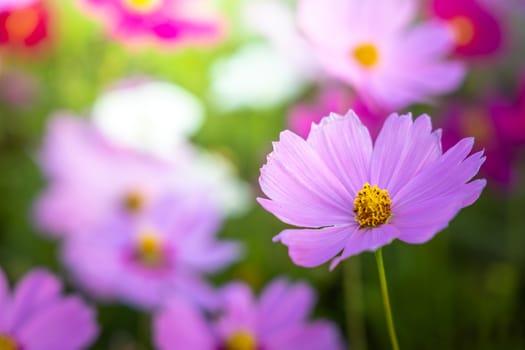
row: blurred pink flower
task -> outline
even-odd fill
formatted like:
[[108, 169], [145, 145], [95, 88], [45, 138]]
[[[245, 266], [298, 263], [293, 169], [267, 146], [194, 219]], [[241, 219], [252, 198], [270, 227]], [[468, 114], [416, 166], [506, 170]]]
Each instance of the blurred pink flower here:
[[477, 0], [431, 0], [430, 7], [431, 14], [440, 19], [446, 20], [449, 24], [453, 34], [455, 43], [455, 52], [459, 55], [466, 57], [477, 57], [484, 56], [496, 53], [502, 49], [504, 38], [504, 29], [502, 21], [490, 8], [481, 1]]
[[501, 98], [493, 97], [478, 105], [456, 103], [449, 106], [440, 125], [444, 131], [443, 145], [446, 150], [453, 146], [455, 142], [468, 135], [474, 136], [476, 141], [475, 148], [484, 149], [488, 161], [480, 168], [482, 173], [492, 181], [488, 182], [508, 189], [516, 180], [515, 168], [519, 151], [525, 147], [525, 99], [516, 103], [511, 103]]
[[138, 220], [141, 216], [146, 214], [157, 197], [171, 190], [175, 186], [173, 177], [176, 165], [141, 154], [120, 149], [107, 142], [91, 124], [78, 118], [66, 116], [56, 116], [50, 123], [45, 137], [40, 159], [41, 167], [50, 181], [50, 185], [38, 199], [35, 206], [35, 220], [38, 226], [54, 236], [70, 236], [81, 230], [91, 229], [115, 216], [121, 216], [130, 220]]
[[213, 42], [220, 38], [223, 33], [223, 22], [217, 15], [210, 12], [205, 0], [78, 0], [83, 7], [95, 17], [99, 17], [105, 24], [111, 35], [120, 40], [131, 43], [143, 43], [152, 39], [166, 45], [172, 45], [184, 43]]
[[87, 228], [75, 236], [69, 237], [65, 242], [63, 248], [64, 263], [73, 275], [77, 283], [100, 299], [107, 301], [119, 300], [141, 308], [149, 309], [158, 306], [170, 295], [176, 293], [187, 297], [207, 307], [215, 307], [215, 297], [211, 289], [202, 278], [203, 275], [218, 271], [237, 259], [240, 253], [239, 246], [234, 242], [216, 240], [221, 221], [215, 209], [209, 206], [204, 198], [181, 193], [177, 196], [168, 196], [158, 201], [148, 216], [137, 222], [120, 219], [110, 220], [94, 229]]
[[308, 137], [310, 130], [312, 124], [321, 122], [322, 117], [332, 113], [343, 114], [350, 109], [354, 110], [360, 117], [363, 123], [375, 138], [384, 120], [383, 113], [373, 111], [359, 98], [343, 88], [337, 87], [323, 88], [316, 98], [313, 103], [303, 103], [295, 105], [289, 112], [288, 117], [288, 124], [291, 131], [306, 139]]
[[78, 283], [97, 297], [105, 301], [120, 300], [139, 307], [147, 309], [155, 307], [162, 303], [166, 297], [174, 293], [181, 294], [208, 307], [215, 306], [215, 298], [211, 289], [202, 278], [203, 274], [216, 272], [239, 258], [240, 250], [238, 244], [227, 241], [220, 242], [216, 240], [221, 221], [215, 210], [208, 207], [201, 198], [182, 193], [178, 197], [170, 196], [158, 201], [148, 217], [137, 223], [119, 219], [110, 221], [93, 231], [86, 230], [68, 239], [63, 246], [64, 261]]
[[32, 270], [20, 281], [11, 294], [6, 279], [0, 268], [0, 349], [55, 350], [76, 350], [86, 348], [95, 340], [98, 332], [95, 313], [86, 303], [76, 296], [70, 296], [66, 297], [61, 295], [62, 286], [59, 280], [47, 271], [38, 269]]
[[432, 96], [448, 93], [458, 88], [465, 74], [465, 69], [461, 63], [444, 59], [453, 49], [453, 35], [445, 24], [437, 21], [428, 21], [416, 26], [411, 26], [417, 13], [416, 8], [418, 2], [414, 0], [383, 0], [373, 1], [351, 0], [300, 0], [298, 12], [299, 25], [312, 46], [325, 69], [335, 77], [351, 85], [366, 102], [389, 111], [397, 110], [416, 102], [428, 102]]
[[155, 316], [153, 328], [155, 345], [161, 350], [175, 349], [184, 350], [200, 349], [205, 350], [223, 349], [232, 350], [236, 349], [295, 350], [334, 350], [343, 349], [342, 341], [335, 325], [327, 321], [321, 320], [307, 322], [308, 315], [313, 309], [315, 296], [313, 291], [308, 285], [301, 283], [292, 284], [283, 279], [278, 279], [271, 283], [262, 293], [259, 300], [255, 300], [248, 286], [238, 283], [233, 283], [227, 286], [220, 292], [221, 300], [218, 319], [208, 320], [203, 312], [184, 300], [174, 299], [160, 312]]
[[0, 0], [0, 11], [9, 10], [11, 10], [28, 6], [30, 6], [39, 1], [40, 0]]
[[474, 142], [472, 138], [463, 139], [443, 155], [441, 148], [441, 131], [432, 131], [431, 119], [425, 115], [413, 120], [410, 114], [401, 116], [394, 114], [387, 118], [374, 144], [367, 129], [352, 110], [345, 117], [333, 114], [323, 119], [319, 125], [315, 125], [306, 141], [288, 130], [281, 133], [280, 141], [274, 143], [274, 150], [261, 170], [260, 183], [261, 189], [269, 199], [258, 198], [259, 203], [267, 210], [286, 223], [304, 228], [298, 229], [286, 229], [274, 238], [274, 242], [281, 242], [288, 246], [290, 256], [295, 264], [306, 267], [318, 266], [335, 257], [330, 265], [332, 269], [342, 260], [365, 251], [373, 251], [397, 239], [414, 244], [426, 242], [448, 225], [449, 221], [464, 207], [472, 204], [479, 196], [486, 183], [485, 179], [470, 181], [477, 173], [484, 160], [482, 151], [468, 157]]

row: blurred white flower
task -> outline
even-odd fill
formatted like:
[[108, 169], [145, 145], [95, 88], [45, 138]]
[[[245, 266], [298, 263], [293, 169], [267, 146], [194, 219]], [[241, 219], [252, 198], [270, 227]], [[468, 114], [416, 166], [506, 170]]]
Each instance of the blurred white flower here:
[[261, 37], [267, 41], [283, 58], [293, 64], [295, 69], [299, 70], [304, 78], [311, 80], [318, 79], [323, 73], [318, 61], [314, 55], [311, 48], [298, 29], [295, 18], [295, 11], [290, 4], [280, 0], [247, 0], [242, 9], [241, 18], [246, 31]]
[[203, 122], [204, 109], [200, 101], [187, 91], [172, 83], [155, 81], [144, 81], [137, 83], [127, 84], [114, 89], [101, 96], [96, 102], [93, 108], [92, 115], [94, 122], [104, 135], [119, 145], [163, 157], [170, 157], [180, 143], [186, 141], [192, 134], [196, 132]]
[[178, 181], [188, 189], [195, 187], [207, 189], [212, 201], [216, 203], [224, 215], [229, 216], [239, 216], [245, 213], [251, 206], [254, 201], [252, 191], [247, 183], [239, 179], [235, 168], [231, 162], [223, 156], [218, 153], [209, 152], [192, 147], [188, 144], [186, 148], [180, 148], [177, 161], [181, 161], [187, 165], [180, 168], [180, 172], [175, 181]]
[[213, 64], [211, 72], [211, 92], [213, 100], [216, 106], [225, 112], [243, 108], [264, 108], [273, 106], [283, 103], [299, 94], [308, 79], [301, 74], [301, 70], [290, 61], [284, 58], [279, 51], [267, 44], [261, 43], [252, 43], [244, 46], [231, 56], [220, 59]]

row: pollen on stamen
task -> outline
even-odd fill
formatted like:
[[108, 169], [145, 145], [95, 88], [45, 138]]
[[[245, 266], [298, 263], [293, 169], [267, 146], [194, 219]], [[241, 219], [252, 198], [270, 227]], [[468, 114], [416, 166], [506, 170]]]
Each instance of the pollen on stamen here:
[[372, 228], [387, 223], [392, 215], [391, 208], [391, 201], [389, 193], [386, 189], [381, 189], [376, 185], [371, 186], [368, 182], [363, 185], [363, 189], [358, 192], [354, 201], [354, 213], [356, 214], [355, 219], [359, 224], [361, 228]]
[[132, 11], [143, 14], [147, 14], [153, 12], [159, 8], [162, 3], [162, 0], [123, 0], [123, 3], [125, 7]]
[[0, 335], [0, 350], [17, 350], [18, 348], [15, 342], [9, 337], [2, 335]]
[[377, 65], [379, 58], [379, 53], [377, 48], [374, 44], [366, 43], [356, 47], [352, 52], [353, 58], [365, 68], [371, 68]]
[[138, 191], [130, 191], [124, 196], [123, 201], [123, 206], [125, 210], [129, 213], [135, 214], [141, 212], [145, 205], [145, 198], [142, 192]]
[[146, 231], [140, 235], [137, 245], [137, 257], [140, 262], [144, 265], [151, 267], [157, 267], [163, 264], [165, 261], [163, 249], [162, 242], [157, 235], [153, 232]]
[[226, 350], [256, 350], [257, 349], [255, 338], [251, 332], [245, 331], [240, 331], [233, 334], [227, 341], [226, 346]]

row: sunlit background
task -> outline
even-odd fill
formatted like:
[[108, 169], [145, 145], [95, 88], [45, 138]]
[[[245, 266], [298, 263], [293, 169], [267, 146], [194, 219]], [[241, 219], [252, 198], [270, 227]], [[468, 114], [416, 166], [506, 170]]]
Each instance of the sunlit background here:
[[[468, 135], [476, 138], [475, 150], [485, 149], [487, 160], [479, 174], [489, 182], [480, 199], [457, 216], [446, 229], [424, 245], [408, 245], [397, 240], [383, 249], [394, 316], [402, 349], [525, 349], [525, 183], [523, 151], [525, 147], [525, 3], [517, 0], [418, 0], [414, 22], [435, 21], [448, 28], [455, 44], [442, 56], [457, 65], [457, 76], [444, 86], [434, 87], [441, 77], [438, 73], [422, 85], [429, 93], [406, 92], [396, 86], [379, 97], [354, 75], [336, 74], [338, 63], [330, 62], [329, 42], [324, 52], [309, 41], [308, 31], [298, 25], [297, 1], [275, 0], [14, 0], [0, 0], [0, 266], [12, 286], [35, 267], [49, 269], [62, 280], [68, 293], [80, 294], [96, 311], [99, 330], [88, 349], [155, 349], [152, 318], [163, 307], [166, 290], [180, 289], [184, 295], [198, 295], [198, 304], [207, 305], [207, 292], [241, 280], [258, 293], [278, 276], [308, 283], [318, 295], [310, 319], [324, 318], [334, 322], [344, 341], [356, 350], [389, 348], [373, 253], [364, 253], [346, 260], [331, 272], [327, 264], [309, 269], [292, 264], [286, 247], [271, 240], [287, 226], [260, 207], [255, 198], [262, 196], [258, 181], [260, 169], [282, 130], [289, 129], [306, 138], [311, 124], [332, 112], [344, 114], [352, 107], [374, 134], [390, 112], [429, 113], [435, 128], [442, 128], [444, 150]], [[112, 266], [109, 251], [119, 245], [131, 248], [148, 267], [162, 265], [192, 276], [175, 277], [177, 288], [126, 275], [125, 269]], [[348, 57], [373, 66], [371, 52], [348, 52]], [[414, 48], [413, 55], [440, 45], [439, 41], [424, 41]], [[158, 237], [162, 231], [173, 230], [175, 237]], [[344, 42], [344, 32], [330, 39]], [[417, 62], [402, 69], [419, 70]], [[392, 10], [393, 19], [402, 14]]]

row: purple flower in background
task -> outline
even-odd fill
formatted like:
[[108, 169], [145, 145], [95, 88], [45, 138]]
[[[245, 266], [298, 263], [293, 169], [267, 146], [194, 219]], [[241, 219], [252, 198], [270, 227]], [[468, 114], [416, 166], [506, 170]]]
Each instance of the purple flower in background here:
[[440, 125], [446, 134], [443, 138], [443, 145], [445, 149], [452, 147], [456, 142], [467, 135], [475, 136], [476, 148], [483, 149], [488, 158], [480, 171], [489, 179], [491, 183], [508, 189], [515, 181], [515, 165], [519, 151], [525, 146], [525, 104], [508, 102], [504, 98], [492, 97], [477, 105], [466, 105], [458, 103], [452, 104], [448, 109]]
[[154, 337], [156, 346], [161, 350], [175, 349], [184, 350], [200, 349], [205, 350], [225, 349], [230, 350], [334, 350], [343, 349], [341, 338], [335, 325], [322, 319], [308, 323], [307, 319], [314, 305], [315, 294], [310, 287], [302, 283], [292, 284], [280, 278], [270, 284], [262, 293], [259, 300], [255, 300], [251, 291], [245, 284], [233, 283], [227, 286], [220, 292], [221, 302], [217, 320], [207, 320], [205, 315], [193, 305], [184, 300], [174, 299], [160, 312], [154, 318]]
[[351, 0], [300, 0], [298, 11], [299, 24], [325, 69], [335, 77], [351, 85], [366, 102], [389, 111], [397, 110], [411, 104], [419, 102], [427, 102], [431, 97], [451, 92], [459, 86], [465, 74], [465, 70], [462, 64], [444, 59], [454, 48], [453, 36], [447, 25], [436, 21], [428, 21], [415, 26], [410, 26], [417, 14], [417, 0], [383, 0], [373, 1]]
[[11, 294], [6, 279], [0, 268], [0, 349], [5, 350], [76, 350], [87, 348], [96, 338], [98, 331], [96, 321], [95, 312], [77, 296], [61, 296], [62, 286], [60, 282], [55, 276], [44, 270], [36, 269], [27, 274], [17, 285]]
[[158, 160], [144, 155], [119, 149], [108, 143], [89, 123], [73, 117], [60, 116], [53, 119], [49, 125], [41, 154], [41, 165], [51, 184], [35, 204], [35, 219], [38, 226], [55, 236], [71, 235], [80, 230], [88, 230], [118, 214], [129, 219], [136, 219], [147, 212], [157, 197], [174, 187], [174, 173], [176, 165]]
[[489, 6], [478, 0], [432, 0], [430, 3], [430, 11], [432, 15], [449, 23], [454, 36], [455, 48], [456, 53], [464, 57], [477, 57], [484, 56], [496, 53], [502, 48], [505, 33], [501, 19], [493, 12]]
[[170, 295], [175, 293], [186, 296], [208, 307], [213, 307], [215, 300], [210, 287], [202, 280], [202, 276], [220, 270], [238, 258], [240, 249], [236, 243], [226, 241], [218, 242], [215, 237], [220, 227], [221, 219], [214, 207], [210, 205], [206, 198], [179, 192], [178, 196], [171, 195], [157, 201], [147, 216], [138, 221], [125, 220], [121, 218], [110, 220], [96, 228], [87, 228], [66, 240], [63, 249], [64, 262], [78, 283], [93, 294], [104, 300], [122, 300], [130, 304], [147, 309], [156, 307]]
[[473, 203], [479, 196], [486, 183], [484, 179], [468, 182], [476, 175], [485, 158], [482, 151], [469, 156], [474, 142], [472, 138], [464, 138], [444, 154], [441, 149], [441, 131], [431, 131], [432, 125], [429, 116], [422, 116], [413, 121], [410, 114], [401, 116], [394, 114], [387, 118], [374, 144], [367, 129], [352, 110], [344, 117], [334, 114], [323, 119], [319, 125], [315, 125], [307, 140], [289, 131], [281, 132], [280, 142], [274, 142], [274, 150], [261, 170], [260, 183], [263, 192], [270, 199], [258, 198], [259, 203], [267, 210], [286, 223], [304, 228], [298, 229], [286, 229], [273, 239], [288, 246], [290, 256], [295, 264], [306, 267], [319, 266], [343, 252], [331, 262], [332, 269], [342, 260], [365, 251], [373, 251], [397, 239], [414, 244], [426, 242], [446, 226], [459, 210]]
[[306, 139], [310, 131], [312, 124], [319, 123], [323, 116], [327, 115], [332, 112], [341, 114], [351, 109], [355, 111], [360, 117], [365, 126], [367, 126], [373, 136], [377, 134], [384, 120], [383, 114], [372, 110], [361, 100], [343, 88], [337, 87], [329, 87], [322, 90], [316, 98], [315, 103], [308, 103], [298, 104], [291, 109], [288, 116], [288, 123], [290, 130]]
[[210, 13], [209, 4], [204, 0], [79, 0], [80, 4], [89, 12], [103, 21], [112, 36], [119, 40], [134, 44], [146, 42], [152, 39], [166, 45], [178, 45], [182, 43], [211, 42], [217, 41], [223, 35], [223, 24], [216, 14]]

